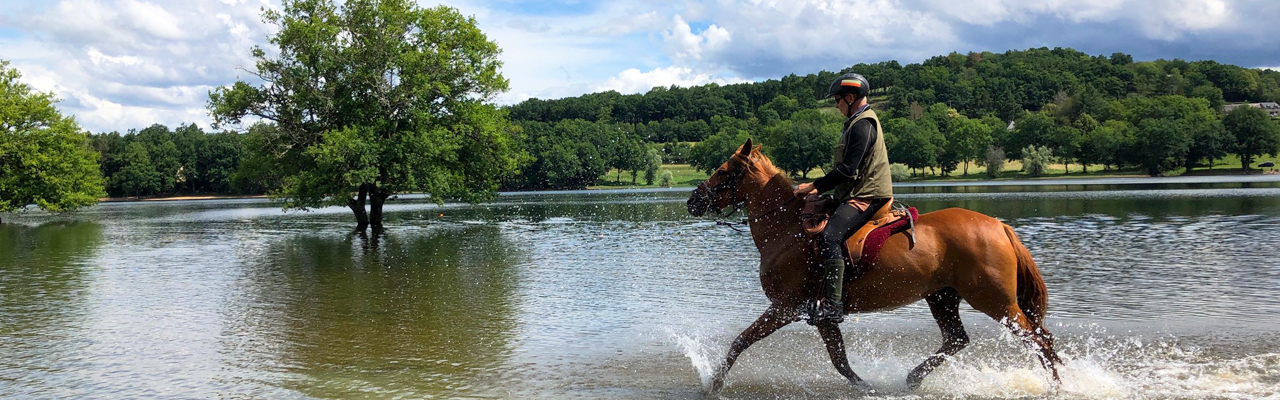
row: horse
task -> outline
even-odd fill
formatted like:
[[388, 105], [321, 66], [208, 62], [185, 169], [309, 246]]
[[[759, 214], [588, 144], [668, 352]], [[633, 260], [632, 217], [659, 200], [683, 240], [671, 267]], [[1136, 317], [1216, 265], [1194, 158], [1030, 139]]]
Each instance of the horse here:
[[[1056, 366], [1062, 363], [1053, 347], [1054, 337], [1042, 325], [1047, 307], [1047, 289], [1030, 254], [1011, 227], [990, 216], [958, 207], [921, 214], [914, 226], [917, 241], [912, 247], [906, 235], [895, 234], [887, 240], [872, 268], [858, 276], [846, 272], [843, 284], [844, 314], [892, 310], [925, 299], [943, 335], [943, 345], [908, 374], [906, 383], [911, 390], [917, 389], [927, 375], [970, 343], [958, 313], [961, 300], [1007, 327], [1035, 351], [1043, 367], [1051, 373], [1054, 383], [1060, 382]], [[710, 392], [718, 392], [737, 357], [751, 345], [798, 319], [821, 290], [821, 276], [809, 251], [810, 239], [802, 230], [800, 211], [803, 201], [795, 201], [794, 184], [748, 139], [734, 154], [692, 192], [687, 202], [688, 213], [699, 217], [712, 210], [719, 214], [724, 208], [745, 209], [751, 235], [760, 255], [759, 282], [771, 305], [732, 342], [728, 352], [711, 379]], [[857, 390], [873, 391], [849, 366], [840, 329], [837, 323], [817, 323], [817, 328], [834, 367]]]

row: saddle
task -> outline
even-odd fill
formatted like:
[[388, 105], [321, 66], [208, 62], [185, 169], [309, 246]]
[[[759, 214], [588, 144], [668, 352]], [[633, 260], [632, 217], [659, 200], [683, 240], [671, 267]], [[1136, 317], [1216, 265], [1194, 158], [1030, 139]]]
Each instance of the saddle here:
[[[891, 199], [872, 216], [867, 223], [845, 240], [845, 250], [846, 263], [853, 267], [845, 271], [845, 280], [854, 279], [866, 273], [874, 262], [887, 239], [894, 234], [906, 231], [910, 244], [910, 248], [914, 248], [915, 240], [914, 223], [918, 216], [917, 208], [900, 206]], [[819, 236], [826, 226], [828, 218], [841, 203], [827, 196], [811, 194], [805, 198], [805, 203], [801, 210], [801, 222], [804, 230], [810, 237], [811, 253], [816, 260], [821, 245]], [[851, 203], [858, 200], [850, 200]]]

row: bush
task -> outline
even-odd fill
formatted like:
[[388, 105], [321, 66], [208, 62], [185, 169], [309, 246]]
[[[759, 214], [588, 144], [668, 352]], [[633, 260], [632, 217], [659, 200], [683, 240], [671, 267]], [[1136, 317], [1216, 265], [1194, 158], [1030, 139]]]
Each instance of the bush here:
[[647, 155], [647, 161], [644, 170], [644, 180], [646, 185], [653, 185], [656, 176], [662, 164], [663, 158], [661, 151], [657, 149], [649, 148]]
[[996, 178], [1000, 176], [1007, 156], [1001, 147], [988, 146], [985, 155], [983, 162], [986, 168], [986, 175], [990, 178]]
[[1023, 159], [1022, 157], [1023, 170], [1033, 177], [1038, 177], [1044, 174], [1053, 156], [1052, 150], [1044, 146], [1036, 146], [1032, 145], [1022, 149]]
[[890, 169], [891, 177], [892, 181], [897, 182], [905, 181], [910, 178], [910, 170], [908, 166], [904, 164], [897, 163], [893, 163], [890, 165]]
[[658, 184], [663, 187], [671, 187], [673, 183], [673, 175], [670, 170], [662, 171], [658, 180]]
[[671, 164], [688, 163], [688, 156], [692, 148], [692, 144], [687, 142], [670, 142], [661, 144], [660, 148], [663, 158], [663, 163]]

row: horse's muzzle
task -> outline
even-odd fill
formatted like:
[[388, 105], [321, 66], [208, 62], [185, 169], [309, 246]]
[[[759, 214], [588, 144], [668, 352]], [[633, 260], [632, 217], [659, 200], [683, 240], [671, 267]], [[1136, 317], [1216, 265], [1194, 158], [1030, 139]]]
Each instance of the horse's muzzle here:
[[695, 187], [686, 203], [688, 212], [693, 216], [699, 217], [705, 214], [711, 207], [711, 197], [709, 191], [704, 190]]

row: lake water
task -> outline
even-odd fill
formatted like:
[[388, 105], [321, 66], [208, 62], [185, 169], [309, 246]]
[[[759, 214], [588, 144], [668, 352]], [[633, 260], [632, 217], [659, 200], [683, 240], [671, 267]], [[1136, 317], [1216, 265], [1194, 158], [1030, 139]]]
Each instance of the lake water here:
[[[506, 195], [491, 204], [438, 206], [415, 199], [387, 205], [388, 232], [375, 238], [351, 233], [351, 215], [341, 208], [285, 213], [271, 203], [255, 200], [104, 204], [73, 215], [8, 214], [0, 228], [0, 398], [701, 398], [707, 373], [731, 342], [767, 305], [757, 280], [757, 254], [747, 235], [686, 215], [686, 190]], [[930, 376], [917, 392], [905, 390], [904, 375], [940, 344], [941, 336], [923, 303], [886, 313], [855, 315], [842, 324], [854, 370], [880, 391], [870, 398], [1168, 398], [1277, 399], [1280, 377], [1280, 184], [1231, 182], [1215, 184], [1170, 182], [1159, 184], [1030, 187], [920, 186], [900, 189], [900, 200], [926, 211], [959, 206], [996, 216], [1014, 227], [1039, 264], [1051, 295], [1047, 322], [1066, 361], [1061, 387], [1052, 387], [1030, 352], [987, 317], [961, 306], [973, 344]], [[814, 329], [797, 323], [756, 344], [739, 359], [720, 398], [856, 398], [830, 364]]]

